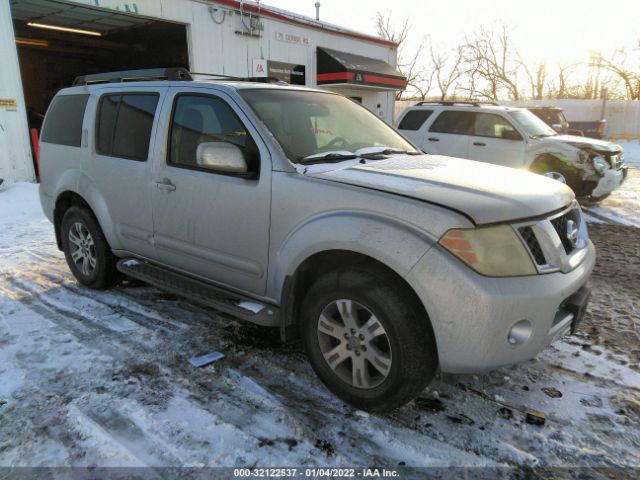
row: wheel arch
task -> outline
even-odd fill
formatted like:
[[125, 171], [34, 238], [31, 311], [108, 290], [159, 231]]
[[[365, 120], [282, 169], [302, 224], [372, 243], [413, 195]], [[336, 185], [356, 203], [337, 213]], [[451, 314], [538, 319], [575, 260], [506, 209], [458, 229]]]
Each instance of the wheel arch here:
[[53, 214], [55, 235], [58, 248], [62, 251], [61, 234], [61, 223], [65, 213], [71, 206], [77, 206], [88, 210], [96, 219], [110, 247], [115, 249], [116, 245], [116, 239], [114, 234], [113, 225], [106, 203], [93, 184], [85, 178], [84, 180], [81, 178], [76, 187], [72, 188], [61, 189], [55, 198]]
[[424, 318], [429, 329], [433, 330], [428, 313], [424, 304], [414, 289], [400, 273], [379, 260], [368, 255], [353, 250], [331, 249], [317, 252], [303, 260], [292, 273], [285, 278], [282, 290], [280, 318], [281, 335], [284, 340], [295, 338], [297, 334], [297, 327], [303, 301], [306, 293], [313, 283], [315, 279], [326, 273], [347, 267], [359, 266], [380, 271], [396, 285], [400, 285], [409, 297], [415, 308], [420, 309], [420, 316]]

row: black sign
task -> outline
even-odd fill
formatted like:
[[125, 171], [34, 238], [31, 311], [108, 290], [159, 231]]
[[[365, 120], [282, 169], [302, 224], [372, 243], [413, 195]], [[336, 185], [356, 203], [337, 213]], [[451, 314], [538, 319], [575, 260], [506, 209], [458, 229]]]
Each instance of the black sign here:
[[269, 60], [267, 62], [267, 76], [281, 80], [294, 85], [306, 85], [305, 69], [305, 65], [298, 65]]

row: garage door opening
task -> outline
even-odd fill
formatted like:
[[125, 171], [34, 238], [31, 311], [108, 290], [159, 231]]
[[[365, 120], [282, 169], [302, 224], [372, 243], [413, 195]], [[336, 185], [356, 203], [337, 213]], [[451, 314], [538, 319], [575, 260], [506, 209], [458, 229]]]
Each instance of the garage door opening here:
[[71, 85], [75, 77], [86, 74], [110, 71], [163, 67], [189, 67], [186, 25], [152, 19], [129, 13], [92, 7], [59, 0], [11, 0], [11, 8], [28, 119], [30, 129], [40, 129], [46, 109], [57, 91]]

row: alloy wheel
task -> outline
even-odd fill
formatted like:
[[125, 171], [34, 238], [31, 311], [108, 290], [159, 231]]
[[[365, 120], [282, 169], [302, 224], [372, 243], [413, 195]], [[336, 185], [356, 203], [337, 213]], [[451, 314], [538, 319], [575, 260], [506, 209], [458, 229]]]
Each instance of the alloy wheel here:
[[93, 273], [96, 267], [97, 262], [97, 258], [94, 240], [86, 226], [79, 222], [74, 222], [69, 229], [68, 238], [70, 245], [70, 253], [72, 260], [80, 272], [87, 277]]
[[362, 304], [348, 299], [341, 299], [332, 302], [325, 307], [321, 313], [317, 324], [317, 334], [321, 352], [327, 364], [339, 378], [354, 387], [364, 389], [372, 389], [381, 384], [389, 375], [392, 363], [392, 355], [391, 346], [387, 332], [374, 313]]

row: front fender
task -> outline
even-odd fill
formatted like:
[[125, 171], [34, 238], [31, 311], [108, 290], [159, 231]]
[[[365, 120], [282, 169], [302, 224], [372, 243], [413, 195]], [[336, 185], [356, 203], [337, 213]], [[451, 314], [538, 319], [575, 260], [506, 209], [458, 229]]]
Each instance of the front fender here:
[[272, 257], [268, 295], [270, 298], [281, 299], [285, 279], [295, 273], [300, 265], [307, 259], [317, 253], [334, 250], [352, 251], [374, 258], [404, 277], [425, 253], [437, 242], [437, 238], [408, 222], [369, 211], [335, 211], [321, 213], [305, 220], [290, 232]]

